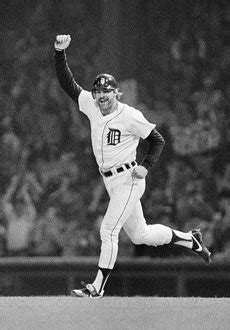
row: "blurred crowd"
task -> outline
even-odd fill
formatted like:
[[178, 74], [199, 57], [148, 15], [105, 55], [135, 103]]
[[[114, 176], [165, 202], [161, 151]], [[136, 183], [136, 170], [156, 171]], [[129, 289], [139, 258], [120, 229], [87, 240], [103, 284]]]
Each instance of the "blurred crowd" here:
[[[97, 255], [100, 247], [99, 226], [107, 205], [108, 197], [104, 189], [104, 185], [96, 167], [88, 171], [95, 159], [90, 159], [85, 168], [79, 166], [80, 161], [73, 152], [63, 152], [53, 155], [51, 149], [48, 153], [49, 157], [45, 158], [45, 151], [36, 161], [32, 169], [28, 168], [29, 156], [28, 150], [20, 150], [20, 142], [13, 133], [10, 138], [9, 133], [2, 135], [2, 147], [6, 148], [5, 156], [9, 155], [13, 158], [6, 163], [5, 184], [1, 192], [0, 235], [0, 256], [7, 256], [21, 255], [26, 256], [60, 256]], [[221, 172], [214, 172], [210, 157], [196, 157], [197, 169], [189, 159], [173, 159], [168, 163], [159, 162], [148, 175], [146, 192], [142, 199], [145, 215], [148, 223], [161, 223], [183, 231], [188, 231], [195, 228], [201, 228], [206, 243], [215, 254], [230, 254], [230, 163], [225, 163]], [[148, 249], [133, 246], [123, 231], [120, 240], [120, 254], [137, 255], [154, 254]], [[15, 167], [12, 175], [7, 174]]]
[[[86, 118], [77, 111], [76, 106], [60, 89], [55, 75], [52, 46], [49, 40], [42, 44], [38, 41], [45, 29], [52, 29], [40, 22], [42, 9], [46, 13], [46, 5], [42, 2], [43, 8], [38, 6], [31, 17], [31, 22], [41, 29], [24, 31], [23, 36], [9, 30], [2, 52], [2, 71], [8, 73], [8, 79], [1, 78], [0, 149], [0, 256], [67, 256], [98, 255], [100, 247], [99, 227], [107, 206], [108, 199], [91, 150], [89, 126]], [[148, 52], [140, 42], [140, 57], [143, 51], [148, 59], [132, 81], [124, 78], [119, 82], [124, 95], [124, 101], [142, 110], [147, 118], [157, 123], [157, 127], [166, 140], [166, 146], [159, 161], [148, 174], [146, 191], [142, 201], [147, 223], [161, 223], [185, 232], [200, 227], [206, 243], [216, 258], [228, 258], [230, 254], [230, 186], [229, 83], [230, 48], [226, 43], [225, 24], [230, 22], [230, 13], [214, 9], [207, 13], [202, 11], [202, 4], [193, 9], [200, 21], [194, 33], [187, 22], [180, 22], [180, 31], [171, 29], [173, 24], [167, 16], [168, 24], [159, 25], [159, 30], [154, 30], [154, 41], [148, 35]], [[86, 27], [79, 34], [82, 39], [77, 61], [70, 55], [69, 59], [72, 69], [77, 70], [82, 81], [91, 74], [92, 58], [95, 53], [95, 38]], [[120, 237], [120, 255], [139, 256], [170, 256], [173, 251], [133, 246], [122, 230]], [[147, 150], [142, 140], [138, 150], [138, 160]], [[78, 9], [79, 17], [84, 16], [84, 2]], [[159, 43], [154, 52], [151, 42], [156, 42], [156, 33]], [[155, 69], [155, 74], [151, 75], [151, 68]], [[9, 53], [3, 50], [12, 49]]]

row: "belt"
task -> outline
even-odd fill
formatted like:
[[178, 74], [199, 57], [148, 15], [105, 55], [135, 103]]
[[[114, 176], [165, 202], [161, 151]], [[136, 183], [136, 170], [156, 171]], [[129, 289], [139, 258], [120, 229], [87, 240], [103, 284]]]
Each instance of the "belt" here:
[[111, 170], [105, 172], [101, 171], [100, 170], [101, 175], [105, 177], [109, 177], [117, 173], [120, 173], [135, 166], [136, 165], [137, 165], [136, 161], [133, 161], [129, 164], [127, 163], [121, 166], [122, 167], [114, 168], [113, 171]]

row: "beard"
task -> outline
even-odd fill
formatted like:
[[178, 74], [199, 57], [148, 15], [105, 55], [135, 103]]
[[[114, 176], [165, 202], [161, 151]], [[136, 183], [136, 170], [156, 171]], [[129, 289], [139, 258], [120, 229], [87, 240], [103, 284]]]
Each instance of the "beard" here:
[[98, 105], [102, 114], [105, 115], [111, 113], [113, 109], [114, 105], [114, 99], [104, 98], [102, 98], [97, 101], [97, 105]]

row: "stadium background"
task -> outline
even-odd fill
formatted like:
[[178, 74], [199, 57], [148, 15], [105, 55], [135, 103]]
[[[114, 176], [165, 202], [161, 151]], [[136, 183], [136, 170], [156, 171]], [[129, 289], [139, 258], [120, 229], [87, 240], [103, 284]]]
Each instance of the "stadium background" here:
[[[0, 187], [1, 209], [0, 246], [2, 281], [0, 290], [1, 294], [21, 293], [16, 276], [21, 271], [30, 274], [37, 259], [45, 257], [39, 264], [40, 270], [45, 273], [56, 257], [73, 261], [72, 267], [67, 263], [66, 272], [77, 275], [80, 265], [75, 260], [81, 260], [86, 273], [91, 274], [85, 257], [98, 257], [100, 245], [98, 229], [107, 204], [107, 197], [92, 154], [88, 121], [76, 111], [76, 106], [59, 87], [54, 70], [53, 45], [56, 35], [69, 33], [73, 39], [68, 52], [69, 64], [77, 80], [86, 88], [90, 88], [96, 73], [107, 71], [117, 77], [124, 101], [142, 110], [147, 118], [157, 123], [158, 130], [165, 136], [166, 146], [159, 162], [149, 174], [146, 192], [142, 200], [147, 220], [153, 223], [159, 222], [186, 231], [198, 226], [204, 231], [204, 238], [214, 255], [213, 277], [221, 273], [215, 288], [206, 295], [230, 295], [228, 262], [230, 253], [230, 223], [229, 84], [230, 47], [227, 42], [230, 16], [228, 1], [152, 1], [148, 0], [98, 1], [41, 1], [3, 0], [0, 4], [1, 65], [0, 160]], [[128, 257], [137, 261], [149, 276], [168, 259], [170, 264], [163, 270], [168, 274], [179, 267], [177, 263], [169, 265], [179, 257], [186, 270], [196, 267], [195, 284], [189, 284], [194, 288], [198, 279], [210, 277], [210, 270], [202, 267], [191, 254], [179, 249], [137, 247], [133, 246], [122, 231], [120, 239], [119, 258]], [[5, 210], [8, 205], [23, 213], [18, 219], [11, 219]], [[138, 153], [139, 159], [145, 151], [145, 145], [141, 143]], [[63, 264], [55, 260], [54, 274]], [[156, 294], [178, 294], [158, 289]], [[48, 289], [39, 292], [59, 293]], [[130, 263], [130, 274], [136, 269]], [[32, 267], [24, 269], [26, 263]], [[163, 279], [162, 289], [166, 285]], [[60, 281], [55, 285], [60, 288]]]

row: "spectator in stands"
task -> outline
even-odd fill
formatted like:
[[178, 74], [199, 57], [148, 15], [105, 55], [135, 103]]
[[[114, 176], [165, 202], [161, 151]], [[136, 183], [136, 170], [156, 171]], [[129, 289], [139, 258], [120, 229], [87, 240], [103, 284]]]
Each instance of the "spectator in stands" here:
[[[9, 186], [3, 198], [2, 203], [3, 209], [5, 216], [7, 224], [7, 252], [9, 256], [17, 256], [21, 255], [25, 256], [28, 255], [28, 251], [30, 244], [30, 235], [33, 228], [36, 216], [36, 210], [33, 203], [28, 190], [28, 182], [26, 181], [22, 183], [22, 187], [18, 194], [15, 193], [22, 179], [19, 175], [12, 176], [12, 178]], [[15, 194], [15, 199], [13, 198]]]
[[192, 223], [196, 218], [197, 222], [196, 226], [200, 227], [200, 225], [203, 221], [210, 222], [212, 218], [213, 212], [213, 210], [209, 204], [204, 200], [204, 196], [203, 193], [195, 190], [188, 193], [184, 196], [181, 196], [177, 204], [177, 214], [178, 220], [182, 225], [184, 230], [186, 231], [191, 230], [191, 226], [195, 225]]
[[41, 213], [39, 219], [37, 219], [34, 229], [31, 235], [32, 244], [30, 254], [38, 256], [57, 256], [61, 255], [63, 248], [64, 241], [63, 240], [63, 233], [65, 228], [62, 219], [60, 219], [57, 213], [57, 207], [49, 206], [44, 213]]
[[[227, 190], [230, 190], [230, 163], [226, 163], [223, 169], [223, 174], [221, 175], [216, 175], [216, 178], [218, 190], [219, 192], [223, 192], [223, 191], [227, 192]], [[223, 195], [222, 193], [221, 195]]]
[[12, 126], [11, 119], [11, 118], [7, 116], [3, 119], [2, 124], [3, 133], [2, 137], [2, 141], [8, 151], [8, 154], [12, 156], [12, 158], [16, 156], [17, 157], [20, 151], [21, 145], [20, 141], [18, 137], [15, 133]]
[[19, 138], [14, 131], [13, 128], [11, 121], [11, 118], [7, 116], [3, 119], [1, 123], [0, 122], [1, 127], [0, 136], [1, 134], [0, 143], [0, 177], [2, 178], [2, 182], [9, 179], [13, 174], [14, 176], [16, 169], [17, 171], [17, 165], [19, 161], [20, 157], [21, 149], [21, 142]]
[[213, 223], [213, 230], [214, 242], [213, 249], [215, 253], [219, 253], [224, 254], [228, 251], [228, 255], [230, 251], [230, 188], [228, 187], [227, 189], [223, 189], [220, 193], [218, 199], [218, 209], [214, 216]]

